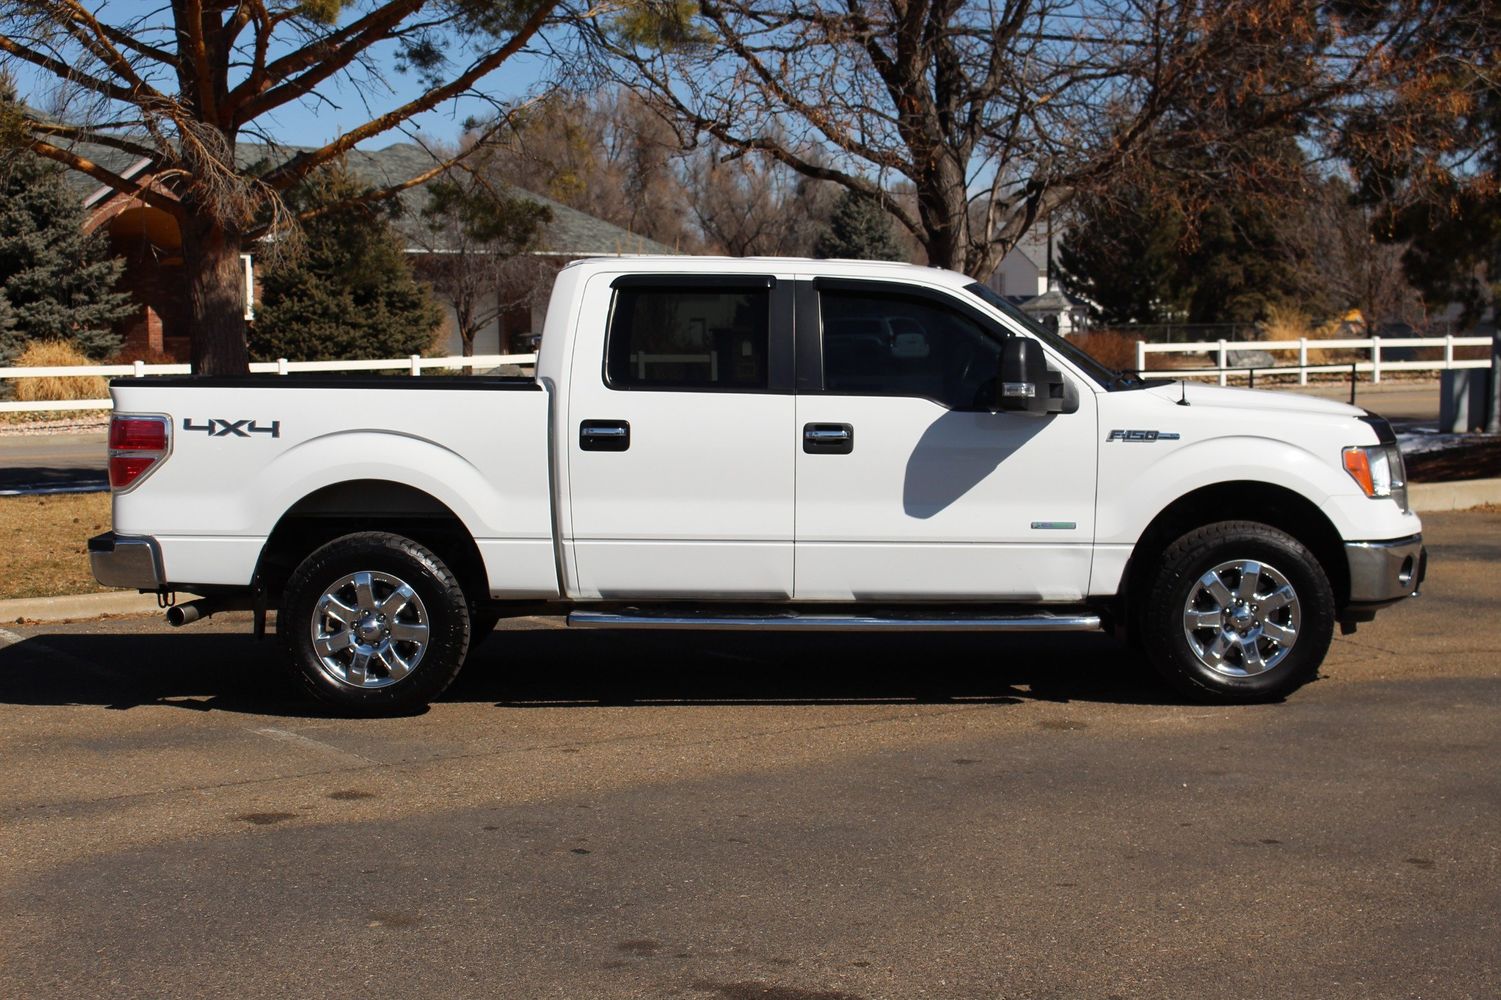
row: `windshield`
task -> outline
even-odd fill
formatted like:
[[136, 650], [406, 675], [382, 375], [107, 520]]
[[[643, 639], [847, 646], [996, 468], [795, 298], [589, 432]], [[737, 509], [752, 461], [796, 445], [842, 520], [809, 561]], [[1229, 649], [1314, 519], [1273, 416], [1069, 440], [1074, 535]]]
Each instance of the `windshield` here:
[[1060, 354], [1106, 389], [1134, 387], [1144, 383], [1139, 378], [1109, 368], [1055, 332], [1042, 325], [992, 289], [980, 283], [972, 283], [964, 289], [984, 301], [1018, 323], [1025, 329]]

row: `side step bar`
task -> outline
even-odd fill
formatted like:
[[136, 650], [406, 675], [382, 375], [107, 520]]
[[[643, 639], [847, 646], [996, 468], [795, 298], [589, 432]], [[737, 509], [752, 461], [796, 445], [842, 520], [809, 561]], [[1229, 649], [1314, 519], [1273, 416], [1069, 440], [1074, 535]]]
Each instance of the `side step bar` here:
[[765, 615], [679, 612], [625, 611], [611, 612], [573, 611], [567, 615], [567, 626], [574, 628], [599, 629], [652, 629], [748, 631], [753, 630], [838, 631], [1070, 632], [1099, 630], [1102, 623], [1099, 615], [1084, 613], [1056, 614], [1046, 612], [1010, 615], [978, 615], [888, 616], [789, 612]]

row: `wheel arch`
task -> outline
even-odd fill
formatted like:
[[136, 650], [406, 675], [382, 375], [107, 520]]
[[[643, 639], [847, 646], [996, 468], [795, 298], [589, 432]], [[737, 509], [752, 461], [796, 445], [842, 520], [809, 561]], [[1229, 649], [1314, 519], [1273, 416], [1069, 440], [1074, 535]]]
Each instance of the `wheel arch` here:
[[481, 554], [467, 526], [451, 508], [430, 494], [408, 484], [378, 479], [357, 479], [323, 486], [304, 496], [286, 510], [275, 525], [262, 548], [255, 572], [256, 585], [274, 605], [294, 568], [316, 549], [340, 536], [363, 531], [384, 531], [410, 538], [436, 553], [450, 568], [472, 599], [481, 599], [487, 594], [488, 580]]
[[1121, 608], [1123, 622], [1134, 621], [1135, 605], [1146, 585], [1147, 573], [1168, 546], [1188, 531], [1217, 521], [1238, 520], [1260, 522], [1285, 532], [1307, 547], [1317, 558], [1329, 580], [1338, 609], [1347, 605], [1351, 586], [1342, 537], [1327, 515], [1307, 497], [1284, 486], [1253, 480], [1216, 483], [1193, 490], [1170, 503], [1155, 516], [1137, 540], [1122, 575]]

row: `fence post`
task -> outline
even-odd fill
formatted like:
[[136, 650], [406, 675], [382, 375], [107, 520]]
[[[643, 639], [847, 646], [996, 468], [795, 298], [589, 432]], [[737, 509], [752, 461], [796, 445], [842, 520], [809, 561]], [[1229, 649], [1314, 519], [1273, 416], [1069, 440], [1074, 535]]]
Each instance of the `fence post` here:
[[139, 378], [145, 376], [145, 365], [144, 361], [138, 359], [132, 363], [133, 371], [133, 376]]
[[1299, 365], [1300, 369], [1299, 380], [1300, 387], [1308, 385], [1308, 342], [1306, 336], [1299, 338]]
[[1381, 381], [1381, 339], [1378, 335], [1371, 338], [1372, 344], [1371, 351], [1373, 374], [1373, 384], [1379, 384]]
[[289, 374], [289, 363], [287, 358], [277, 358], [277, 374], [282, 376]]
[[1139, 339], [1136, 343], [1136, 370], [1138, 374], [1144, 373], [1146, 366], [1146, 357], [1145, 342]]
[[1454, 361], [1454, 346], [1453, 342], [1454, 338], [1452, 332], [1445, 335], [1443, 366], [1445, 370], [1452, 369]]
[[409, 359], [410, 363], [410, 374], [413, 376], [420, 376], [421, 372], [421, 356], [417, 354], [412, 354]]
[[1492, 336], [1490, 376], [1489, 383], [1489, 401], [1486, 425], [1487, 432], [1493, 434], [1501, 433], [1501, 331], [1495, 331]]
[[1222, 338], [1218, 340], [1217, 363], [1219, 370], [1219, 375], [1218, 384], [1221, 386], [1227, 386], [1227, 375], [1226, 371], [1227, 361], [1227, 357], [1226, 340]]

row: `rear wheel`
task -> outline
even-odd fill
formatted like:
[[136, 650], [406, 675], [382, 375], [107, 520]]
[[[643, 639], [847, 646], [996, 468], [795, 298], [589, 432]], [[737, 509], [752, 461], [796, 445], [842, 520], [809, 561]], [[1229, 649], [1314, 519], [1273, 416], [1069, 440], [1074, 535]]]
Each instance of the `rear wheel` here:
[[317, 550], [296, 569], [286, 586], [277, 622], [293, 671], [305, 689], [317, 699], [350, 714], [375, 715], [413, 711], [426, 705], [452, 683], [464, 661], [469, 643], [469, 604], [453, 573], [434, 553], [410, 539], [380, 531], [342, 536]]
[[1284, 697], [1315, 676], [1332, 640], [1335, 611], [1332, 589], [1320, 563], [1306, 547], [1285, 532], [1258, 522], [1225, 521], [1194, 529], [1169, 546], [1152, 573], [1137, 628], [1149, 658], [1158, 671], [1179, 689], [1197, 697], [1232, 702], [1266, 701]]

